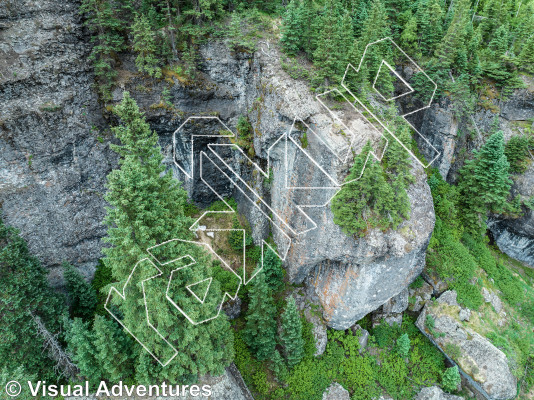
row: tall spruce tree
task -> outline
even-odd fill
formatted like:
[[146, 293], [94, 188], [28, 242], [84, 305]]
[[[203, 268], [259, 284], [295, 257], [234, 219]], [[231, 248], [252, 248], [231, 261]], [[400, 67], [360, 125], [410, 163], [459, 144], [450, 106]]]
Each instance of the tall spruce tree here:
[[121, 326], [116, 321], [109, 318], [97, 315], [95, 318], [92, 330], [92, 344], [95, 350], [95, 356], [103, 376], [110, 382], [118, 383], [119, 381], [128, 379], [133, 376], [135, 362], [141, 349], [131, 336], [123, 330]]
[[146, 73], [150, 76], [158, 78], [162, 76], [161, 68], [158, 66], [159, 62], [157, 55], [156, 35], [151, 26], [146, 16], [141, 14], [136, 16], [135, 21], [132, 28], [134, 37], [133, 46], [134, 51], [138, 54], [135, 62], [139, 71]]
[[446, 70], [450, 69], [457, 57], [458, 52], [465, 48], [465, 36], [467, 24], [471, 22], [469, 21], [470, 11], [470, 0], [457, 0], [454, 5], [454, 15], [445, 35], [439, 44], [435, 52], [435, 57], [438, 61], [440, 67]]
[[472, 233], [478, 233], [485, 228], [485, 220], [487, 212], [500, 213], [513, 211], [508, 203], [512, 182], [510, 178], [510, 165], [505, 154], [504, 138], [502, 131], [498, 131], [490, 137], [480, 150], [474, 152], [474, 159], [467, 161], [460, 173], [461, 177], [459, 185], [461, 196], [461, 205], [465, 211], [464, 216], [466, 225]]
[[0, 220], [0, 289], [0, 364], [0, 368], [7, 367], [21, 366], [25, 374], [35, 375], [44, 380], [55, 381], [57, 378], [54, 373], [55, 362], [49, 358], [47, 352], [43, 351], [45, 339], [40, 335], [34, 319], [31, 315], [37, 316], [50, 332], [58, 333], [61, 327], [60, 322], [67, 311], [65, 305], [64, 299], [48, 286], [47, 270], [42, 267], [39, 261], [29, 253], [26, 243], [14, 228], [8, 227]]
[[267, 249], [264, 254], [263, 267], [264, 272], [266, 281], [270, 289], [275, 293], [283, 284], [283, 279], [284, 275], [282, 267], [282, 261], [274, 252], [269, 249]]
[[98, 85], [100, 95], [106, 101], [111, 99], [111, 92], [117, 73], [114, 67], [114, 55], [125, 48], [125, 43], [123, 35], [125, 28], [125, 23], [120, 17], [120, 12], [125, 9], [124, 4], [110, 0], [83, 0], [80, 9], [86, 18], [85, 24], [92, 33], [92, 40], [94, 44], [89, 58], [93, 63]]
[[267, 285], [263, 271], [260, 271], [256, 277], [249, 292], [249, 296], [250, 300], [248, 313], [246, 317], [246, 324], [244, 332], [246, 342], [253, 352], [258, 360], [265, 360], [270, 358], [275, 350], [276, 342], [276, 309], [271, 291]]
[[295, 55], [300, 50], [303, 33], [303, 25], [301, 15], [300, 13], [301, 9], [299, 5], [299, 0], [292, 0], [289, 4], [283, 18], [283, 28], [281, 40], [280, 40], [285, 51], [291, 55]]
[[[184, 215], [184, 206], [187, 201], [187, 196], [180, 183], [165, 171], [157, 135], [152, 131], [133, 99], [125, 91], [123, 101], [113, 109], [122, 124], [112, 130], [122, 144], [111, 146], [120, 156], [118, 169], [111, 172], [108, 176], [106, 199], [110, 205], [105, 221], [108, 226], [108, 237], [104, 240], [112, 246], [105, 249], [106, 265], [110, 267], [118, 287], [125, 284], [137, 263], [146, 256], [148, 248], [175, 239], [191, 239], [191, 232], [187, 229], [193, 221]], [[139, 357], [136, 368], [144, 368], [150, 375], [150, 379], [163, 379], [187, 381], [196, 380], [197, 375], [209, 373], [220, 374], [229, 363], [233, 355], [233, 339], [227, 319], [223, 315], [201, 325], [193, 325], [164, 297], [173, 266], [163, 267], [161, 279], [153, 279], [145, 285], [145, 293], [139, 285], [130, 284], [127, 297], [117, 305], [120, 309], [123, 324], [149, 348], [162, 349], [161, 339], [146, 327], [147, 310], [140, 300], [146, 297], [148, 311], [151, 322], [162, 336], [178, 350], [178, 354], [166, 368], [158, 369], [156, 360]], [[178, 256], [189, 255], [197, 261], [193, 268], [184, 268], [178, 273], [173, 275], [172, 290], [183, 287], [188, 282], [198, 282], [209, 277], [211, 260], [198, 246], [177, 242], [176, 247], [162, 247], [160, 257], [174, 259]], [[219, 281], [213, 281], [211, 289], [213, 295], [200, 306], [192, 296], [182, 299], [187, 307], [192, 307], [195, 316], [201, 318], [209, 311], [217, 308], [220, 286]], [[159, 272], [143, 263], [143, 268], [136, 272], [141, 276], [152, 276]], [[148, 361], [155, 368], [147, 368]]]
[[95, 388], [104, 376], [98, 360], [98, 352], [94, 345], [94, 333], [90, 328], [90, 322], [84, 322], [81, 318], [76, 318], [65, 323], [67, 329], [65, 335], [68, 345], [68, 350], [80, 371], [80, 375], [86, 379], [90, 384], [92, 388]]
[[304, 343], [302, 335], [302, 322], [299, 313], [297, 309], [296, 302], [293, 296], [291, 296], [287, 299], [286, 308], [282, 316], [281, 333], [280, 338], [285, 351], [285, 355], [289, 367], [292, 367], [298, 364], [304, 356]]

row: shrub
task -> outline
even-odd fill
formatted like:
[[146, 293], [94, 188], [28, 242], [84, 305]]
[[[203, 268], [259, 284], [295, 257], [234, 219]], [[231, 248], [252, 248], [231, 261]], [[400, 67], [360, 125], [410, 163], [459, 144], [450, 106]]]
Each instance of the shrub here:
[[410, 348], [411, 344], [410, 339], [407, 333], [402, 334], [397, 340], [397, 350], [399, 354], [405, 357], [407, 356], [410, 350]]
[[447, 368], [442, 375], [442, 386], [445, 391], [450, 392], [456, 391], [458, 387], [461, 382], [460, 374], [457, 366], [453, 366], [455, 367]]

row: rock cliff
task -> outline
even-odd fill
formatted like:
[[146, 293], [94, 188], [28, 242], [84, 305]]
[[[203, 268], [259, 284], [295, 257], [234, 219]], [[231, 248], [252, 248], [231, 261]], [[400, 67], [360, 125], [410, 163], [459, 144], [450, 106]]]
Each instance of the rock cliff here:
[[[87, 59], [90, 48], [78, 15], [78, 4], [55, 1], [33, 2], [14, 0], [0, 4], [0, 36], [4, 57], [0, 65], [2, 94], [0, 98], [0, 163], [3, 177], [0, 188], [3, 217], [7, 223], [19, 228], [35, 254], [53, 271], [64, 261], [73, 262], [89, 277], [99, 257], [105, 228], [101, 223], [105, 213], [103, 195], [106, 174], [115, 166], [116, 158], [106, 145], [111, 139], [101, 105], [91, 88], [93, 78]], [[270, 189], [244, 159], [228, 157], [239, 174], [269, 202], [275, 213], [287, 219], [289, 226], [302, 227], [308, 223], [295, 205], [310, 202], [325, 204], [334, 191], [286, 190], [283, 171], [289, 171], [292, 183], [318, 187], [333, 186], [322, 172], [311, 172], [308, 153], [338, 182], [342, 182], [351, 164], [351, 157], [340, 159], [339, 154], [349, 151], [349, 141], [329, 112], [315, 98], [304, 81], [292, 79], [282, 68], [275, 44], [262, 43], [255, 54], [231, 52], [224, 43], [212, 41], [201, 48], [200, 73], [193, 79], [186, 79], [171, 71], [165, 71], [164, 80], [149, 79], [137, 73], [132, 56], [124, 54], [118, 62], [119, 78], [113, 99], [119, 102], [125, 89], [132, 93], [159, 136], [169, 167], [183, 183], [196, 203], [204, 207], [217, 198], [194, 180], [187, 180], [174, 164], [173, 157], [185, 164], [189, 161], [188, 141], [192, 130], [185, 130], [173, 146], [173, 133], [190, 115], [217, 116], [233, 129], [240, 115], [248, 115], [254, 131], [252, 159], [264, 168], [271, 159], [274, 176]], [[311, 285], [324, 309], [324, 316], [330, 326], [345, 329], [401, 292], [422, 270], [426, 247], [434, 225], [432, 201], [423, 170], [413, 167], [417, 182], [409, 188], [412, 216], [395, 231], [381, 232], [373, 229], [361, 240], [346, 236], [334, 222], [329, 205], [306, 211], [318, 228], [294, 235], [285, 264], [290, 281]], [[218, 191], [226, 196], [234, 195], [251, 224], [256, 242], [269, 234], [269, 220], [244, 197], [231, 182], [218, 179]], [[378, 147], [379, 141], [373, 128], [346, 108], [337, 113], [356, 134], [354, 143], [356, 151], [370, 138]], [[295, 148], [289, 152], [289, 166], [280, 147], [269, 153], [271, 146], [290, 129], [295, 118], [300, 119], [290, 134], [296, 144], [307, 138], [306, 150]], [[275, 230], [274, 237], [280, 249], [284, 247], [285, 237]], [[209, 133], [212, 128], [195, 128], [197, 133]], [[59, 285], [60, 277], [54, 272], [50, 275]]]
[[90, 276], [101, 254], [101, 238], [106, 234], [101, 222], [105, 214], [103, 195], [105, 177], [115, 164], [115, 157], [104, 143], [104, 125], [97, 97], [91, 89], [94, 79], [87, 59], [90, 48], [78, 14], [79, 2], [54, 0], [31, 1], [23, 0], [7, 0], [0, 3], [0, 202], [5, 222], [20, 229], [32, 252], [40, 258], [43, 264], [53, 269], [51, 277], [54, 284], [59, 284], [60, 278], [54, 269], [64, 261], [70, 261], [80, 267], [86, 276]]

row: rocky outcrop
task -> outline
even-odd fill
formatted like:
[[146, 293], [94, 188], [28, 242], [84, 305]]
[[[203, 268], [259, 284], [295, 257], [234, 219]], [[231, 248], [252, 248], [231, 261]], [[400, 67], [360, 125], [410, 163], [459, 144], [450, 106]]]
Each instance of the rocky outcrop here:
[[452, 291], [447, 291], [434, 304], [428, 303], [418, 317], [416, 324], [421, 331], [428, 337], [451, 359], [458, 365], [463, 375], [488, 399], [513, 399], [516, 395], [517, 382], [509, 367], [506, 355], [466, 323], [461, 321], [460, 314], [461, 310], [456, 301], [456, 293]]
[[333, 223], [331, 211], [327, 209], [323, 225], [318, 228], [317, 232], [310, 232], [313, 239], [309, 241], [314, 244], [314, 252], [307, 256], [300, 249], [290, 260], [290, 268], [297, 273], [304, 269], [311, 268], [307, 283], [314, 286], [324, 308], [324, 315], [330, 326], [339, 329], [346, 329], [367, 314], [401, 293], [421, 272], [424, 266], [426, 249], [434, 224], [434, 215], [431, 197], [424, 172], [416, 168], [415, 173], [417, 181], [408, 191], [412, 207], [410, 219], [402, 223], [397, 231], [384, 232], [372, 230], [363, 238], [356, 240], [343, 234], [338, 226]]
[[425, 281], [421, 280], [422, 282], [420, 287], [412, 288], [411, 286], [409, 289], [409, 303], [408, 310], [415, 312], [419, 312], [424, 306], [431, 298], [433, 294], [433, 287]]
[[339, 384], [335, 382], [328, 387], [323, 394], [322, 400], [350, 400], [350, 393]]
[[[87, 58], [90, 47], [84, 35], [79, 14], [79, 1], [44, 0], [40, 1], [9, 0], [0, 2], [0, 202], [4, 222], [19, 229], [26, 240], [32, 253], [38, 256], [45, 266], [58, 267], [64, 260], [74, 263], [89, 277], [101, 255], [101, 238], [106, 232], [101, 222], [105, 213], [103, 195], [105, 177], [115, 164], [115, 158], [107, 147], [108, 137], [105, 133], [97, 97], [91, 89], [94, 79]], [[57, 285], [59, 274], [52, 272], [52, 281]]]
[[318, 310], [320, 309], [319, 300], [311, 288], [298, 288], [292, 293], [295, 298], [297, 307], [304, 315], [307, 321], [313, 325], [313, 329], [312, 331], [315, 340], [316, 350], [315, 356], [319, 356], [323, 354], [326, 348], [328, 339], [327, 334], [327, 327]]
[[377, 310], [373, 313], [372, 318], [374, 327], [384, 321], [390, 325], [397, 324], [400, 326], [402, 323], [402, 313], [408, 308], [409, 302], [409, 292], [407, 287], [401, 293], [394, 297], [390, 299], [383, 305]]
[[446, 393], [440, 388], [436, 386], [428, 387], [422, 389], [415, 399], [416, 400], [462, 400], [462, 397]]
[[[346, 236], [334, 222], [328, 202], [335, 190], [289, 190], [284, 179], [285, 171], [290, 171], [289, 181], [309, 187], [333, 186], [328, 176], [340, 183], [346, 175], [352, 158], [339, 156], [349, 152], [351, 139], [315, 97], [304, 81], [294, 80], [283, 71], [276, 45], [261, 44], [261, 50], [253, 54], [231, 52], [223, 42], [211, 41], [200, 50], [200, 74], [186, 79], [171, 71], [165, 71], [164, 79], [154, 80], [137, 74], [132, 55], [120, 55], [117, 87], [112, 96], [119, 102], [125, 89], [131, 92], [157, 132], [169, 166], [197, 204], [205, 206], [217, 198], [195, 178], [187, 180], [174, 164], [173, 157], [188, 167], [190, 132], [202, 133], [203, 128], [187, 129], [173, 143], [173, 132], [191, 115], [217, 116], [233, 129], [240, 115], [248, 115], [254, 131], [248, 154], [264, 168], [270, 158], [274, 177], [269, 187], [245, 159], [225, 154], [242, 178], [270, 203], [273, 211], [295, 230], [290, 236], [291, 244], [284, 264], [291, 282], [305, 282], [312, 287], [325, 311], [323, 315], [330, 326], [343, 330], [401, 292], [420, 272], [424, 264], [425, 251], [434, 223], [432, 201], [423, 170], [414, 166], [417, 183], [409, 187], [412, 216], [395, 231], [372, 230], [361, 240]], [[96, 96], [91, 89], [93, 78], [87, 59], [90, 48], [82, 32], [77, 2], [11, 0], [0, 5], [0, 50], [4, 56], [0, 64], [0, 163], [4, 179], [0, 182], [0, 198], [4, 220], [21, 230], [31, 249], [47, 266], [55, 268], [64, 260], [75, 263], [89, 277], [99, 257], [105, 229], [101, 222], [105, 214], [103, 197], [105, 177], [116, 164], [116, 157], [108, 148], [109, 138]], [[223, 179], [213, 170], [220, 195], [234, 196], [250, 223], [256, 242], [269, 235], [269, 219], [233, 183]], [[357, 152], [369, 138], [379, 147], [380, 139], [373, 127], [346, 106], [337, 113], [355, 134], [353, 145]], [[292, 127], [295, 118], [300, 119], [290, 134], [294, 143], [306, 143], [306, 151], [293, 147], [288, 154], [288, 166], [282, 146], [270, 151], [273, 144]], [[324, 206], [305, 211], [317, 228], [306, 230], [310, 221], [295, 207], [310, 202]], [[285, 249], [287, 237], [275, 229], [273, 235], [279, 249]], [[212, 124], [205, 132], [220, 132], [220, 127]], [[307, 153], [319, 163], [323, 172], [307, 158]], [[201, 142], [198, 151], [206, 147], [208, 142]]]
[[[269, 161], [273, 176], [268, 188], [250, 162], [238, 156], [229, 161], [244, 180], [270, 204], [271, 210], [263, 213], [232, 183], [214, 175], [214, 181], [221, 193], [233, 193], [238, 202], [238, 209], [247, 216], [256, 242], [268, 236], [270, 227], [280, 251], [288, 250], [284, 264], [291, 282], [304, 283], [313, 288], [324, 310], [323, 316], [330, 327], [345, 329], [401, 292], [422, 270], [427, 246], [434, 224], [433, 204], [424, 172], [419, 166], [412, 169], [417, 182], [408, 189], [412, 217], [395, 231], [372, 230], [362, 239], [346, 236], [333, 221], [333, 215], [327, 203], [335, 190], [293, 189], [298, 187], [327, 188], [333, 185], [332, 181], [342, 182], [351, 164], [351, 157], [341, 157], [349, 151], [350, 138], [310, 91], [305, 82], [292, 79], [280, 68], [280, 55], [272, 45], [253, 55], [231, 53], [225, 45], [218, 42], [211, 42], [202, 49], [202, 72], [195, 81], [185, 86], [175, 79], [170, 88], [170, 99], [174, 109], [184, 113], [180, 121], [189, 115], [218, 115], [230, 128], [234, 127], [240, 115], [248, 115], [255, 133], [253, 141], [253, 161], [265, 167]], [[150, 105], [160, 102], [161, 87], [139, 96], [138, 102], [145, 108], [152, 124], [159, 134], [171, 169], [173, 162], [172, 136], [177, 125], [171, 112], [150, 113]], [[380, 141], [372, 127], [347, 106], [336, 115], [346, 123], [355, 134], [353, 142], [356, 152], [370, 138], [378, 148]], [[188, 145], [191, 132], [202, 133], [198, 124], [192, 129], [184, 129], [177, 138], [176, 157], [178, 162], [189, 162]], [[195, 179], [189, 180], [175, 170], [194, 200], [203, 206], [208, 198], [208, 190], [202, 190]], [[275, 229], [266, 217], [274, 214], [279, 217], [283, 229]], [[290, 137], [288, 147], [273, 145], [287, 132]], [[306, 218], [296, 205], [320, 205], [305, 209]], [[135, 88], [140, 82], [133, 78], [126, 87]], [[216, 128], [206, 128], [203, 133], [218, 132]]]
[[[521, 261], [533, 267], [534, 267], [534, 212], [523, 206], [523, 216], [516, 219], [508, 219], [496, 216], [491, 217], [488, 222], [489, 229], [499, 249], [511, 257]], [[520, 195], [522, 199], [527, 200], [534, 198], [534, 164], [530, 164], [525, 173], [521, 175], [516, 175], [513, 177], [514, 183], [512, 190], [514, 196]]]

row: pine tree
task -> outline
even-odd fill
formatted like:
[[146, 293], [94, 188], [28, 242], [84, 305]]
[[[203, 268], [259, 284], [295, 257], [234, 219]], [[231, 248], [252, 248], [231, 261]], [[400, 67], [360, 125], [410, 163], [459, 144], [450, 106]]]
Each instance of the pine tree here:
[[460, 173], [462, 178], [459, 184], [463, 208], [467, 212], [463, 215], [469, 230], [476, 233], [485, 227], [484, 220], [487, 212], [499, 213], [512, 211], [507, 203], [512, 183], [509, 170], [510, 165], [506, 158], [503, 133], [499, 131], [491, 136], [480, 150], [474, 152], [474, 159], [467, 161]]
[[269, 249], [267, 249], [264, 253], [263, 268], [265, 276], [265, 279], [269, 288], [275, 293], [283, 284], [283, 279], [284, 275], [282, 267], [282, 262], [278, 256], [274, 252]]
[[346, 69], [349, 59], [350, 50], [354, 41], [354, 37], [352, 29], [352, 19], [348, 11], [345, 11], [342, 18], [337, 25], [337, 41], [338, 49], [337, 51], [339, 55], [338, 58], [338, 62], [337, 73], [340, 78]]
[[455, 392], [458, 388], [458, 387], [461, 382], [461, 377], [458, 369], [458, 365], [453, 367], [449, 368], [448, 367], [442, 375], [442, 386], [446, 392]]
[[[119, 167], [108, 175], [106, 199], [110, 205], [105, 221], [109, 228], [106, 240], [112, 246], [104, 250], [106, 256], [105, 263], [109, 266], [118, 285], [124, 285], [136, 264], [145, 257], [147, 249], [170, 240], [192, 238], [188, 228], [193, 221], [184, 215], [184, 206], [187, 202], [187, 194], [171, 174], [165, 172], [157, 136], [150, 128], [133, 99], [125, 91], [123, 101], [113, 110], [122, 122], [120, 126], [113, 128], [113, 132], [122, 145], [112, 145], [112, 149], [120, 155]], [[146, 369], [153, 379], [165, 379], [191, 381], [198, 374], [220, 374], [233, 355], [232, 337], [227, 320], [222, 316], [200, 325], [192, 325], [161, 293], [166, 293], [171, 270], [165, 269], [163, 279], [153, 279], [144, 286], [151, 322], [166, 339], [180, 352], [165, 369], [151, 368]], [[138, 300], [145, 298], [138, 285], [130, 285], [127, 298], [118, 305], [123, 316], [123, 324], [149, 348], [159, 348], [160, 339], [146, 328], [146, 307]], [[163, 249], [162, 257], [188, 254], [197, 261], [194, 268], [186, 268], [174, 275], [170, 291], [179, 290], [188, 282], [198, 282], [209, 277], [210, 258], [197, 246], [181, 243], [173, 249]], [[200, 318], [217, 308], [220, 286], [219, 282], [213, 281], [211, 290], [214, 294], [201, 305], [191, 297], [182, 300], [193, 309], [194, 315]], [[147, 368], [146, 360], [140, 356], [136, 368]], [[157, 366], [156, 360], [152, 359], [152, 366]], [[158, 271], [143, 271], [150, 274]]]
[[301, 8], [300, 8], [298, 0], [292, 0], [289, 4], [284, 15], [283, 22], [283, 27], [281, 40], [280, 40], [284, 49], [288, 54], [293, 55], [297, 54], [301, 47], [301, 42], [303, 34], [302, 29], [303, 31], [302, 19], [300, 13]]
[[264, 273], [261, 270], [256, 276], [249, 293], [250, 300], [248, 314], [246, 317], [246, 324], [244, 332], [246, 342], [253, 352], [258, 360], [266, 360], [272, 356], [276, 345], [276, 308], [270, 291], [266, 282]]
[[125, 8], [120, 4], [116, 4], [108, 0], [83, 0], [79, 10], [87, 17], [85, 24], [93, 35], [91, 40], [94, 44], [89, 59], [93, 62], [95, 73], [98, 83], [99, 92], [103, 100], [107, 101], [111, 99], [111, 91], [117, 73], [114, 67], [114, 55], [125, 48], [124, 38], [122, 34], [125, 28], [124, 23], [118, 16], [119, 11]]
[[465, 47], [465, 32], [466, 26], [470, 23], [469, 18], [470, 0], [456, 0], [454, 8], [454, 15], [445, 35], [438, 46], [435, 52], [435, 57], [437, 58], [440, 67], [446, 70], [450, 68], [453, 64], [459, 51]]
[[300, 3], [298, 13], [302, 26], [301, 46], [308, 55], [311, 58], [316, 48], [317, 33], [316, 29], [318, 20], [317, 13], [313, 0], [302, 0]]
[[417, 22], [415, 17], [411, 17], [408, 21], [404, 27], [401, 36], [401, 44], [404, 51], [411, 56], [419, 58], [420, 57], [418, 44], [417, 29]]
[[439, 0], [431, 0], [427, 1], [420, 1], [418, 4], [418, 9], [416, 14], [421, 40], [421, 47], [426, 55], [432, 54], [435, 50], [436, 45], [438, 44], [442, 36], [443, 24], [442, 17], [443, 19], [443, 12]]
[[56, 333], [60, 331], [62, 317], [67, 311], [62, 297], [49, 287], [46, 269], [42, 267], [39, 261], [29, 253], [26, 243], [14, 228], [8, 227], [0, 219], [0, 289], [0, 363], [0, 367], [22, 367], [27, 375], [37, 375], [40, 379], [53, 381], [57, 379], [54, 373], [54, 361], [49, 358], [47, 352], [43, 352], [44, 338], [40, 335], [34, 320], [30, 314], [37, 315], [50, 332]]
[[290, 296], [287, 300], [286, 309], [282, 315], [281, 341], [285, 351], [285, 357], [290, 368], [294, 366], [300, 362], [304, 356], [304, 342], [302, 336], [302, 322], [299, 313], [297, 309], [296, 302], [293, 296]]
[[524, 70], [529, 72], [534, 73], [534, 33], [526, 42], [523, 47], [519, 56], [520, 68]]
[[[371, 4], [367, 19], [364, 22], [362, 29], [361, 37], [358, 41], [351, 55], [350, 59], [351, 65], [358, 66], [367, 45], [375, 42], [381, 39], [391, 36], [391, 32], [388, 19], [387, 11], [382, 0], [373, 0]], [[383, 60], [388, 61], [390, 65], [394, 65], [391, 56], [391, 46], [389, 41], [384, 41], [369, 47], [366, 54], [364, 69], [362, 76], [366, 74], [366, 79], [374, 79], [378, 72]], [[393, 92], [393, 79], [387, 69], [382, 71], [377, 82], [377, 86], [382, 94], [387, 98], [387, 93]]]
[[396, 345], [397, 343], [397, 350], [400, 355], [404, 357], [408, 356], [411, 344], [409, 337], [407, 333], [402, 334], [397, 340]]
[[77, 269], [65, 261], [62, 266], [71, 309], [71, 317], [80, 317], [86, 320], [92, 317], [94, 313], [97, 301], [96, 294], [94, 290], [88, 282], [84, 278]]
[[156, 36], [152, 29], [148, 20], [145, 15], [137, 15], [132, 28], [134, 37], [133, 46], [134, 51], [138, 54], [136, 60], [136, 65], [139, 71], [147, 73], [149, 76], [159, 78], [162, 76], [161, 68], [158, 66], [159, 62], [157, 55]]
[[[0, 367], [0, 381], [2, 384], [7, 383], [13, 380], [22, 384], [29, 381], [33, 383], [38, 381], [40, 379], [34, 374], [30, 374], [21, 366], [5, 365], [7, 366]], [[35, 398], [28, 389], [23, 389], [21, 393], [15, 398], [18, 400], [34, 400]], [[6, 394], [3, 388], [0, 392], [0, 400], [10, 400], [14, 398]]]
[[320, 22], [318, 33], [317, 47], [314, 53], [314, 59], [319, 71], [319, 78], [321, 82], [328, 86], [333, 82], [337, 82], [337, 75], [339, 64], [339, 42], [335, 39], [339, 39], [338, 34], [337, 17], [336, 13], [335, 0], [328, 0], [324, 7], [324, 12]]
[[79, 368], [81, 376], [85, 377], [90, 383], [92, 387], [96, 387], [103, 377], [97, 356], [97, 351], [94, 345], [94, 333], [91, 331], [89, 322], [83, 322], [80, 318], [76, 318], [72, 321], [70, 321], [65, 324], [67, 328], [65, 334], [68, 345], [68, 350], [71, 355], [73, 360]]
[[272, 366], [272, 370], [277, 378], [281, 381], [284, 382], [288, 375], [288, 370], [284, 360], [279, 351], [275, 350], [272, 357], [271, 356]]
[[366, 143], [360, 154], [356, 156], [354, 164], [341, 189], [332, 200], [331, 207], [334, 217], [334, 222], [340, 226], [346, 234], [363, 236], [368, 228], [379, 228], [386, 229], [399, 223], [399, 210], [395, 209], [394, 200], [395, 195], [391, 186], [386, 180], [381, 166], [370, 153], [372, 144]]
[[94, 322], [92, 332], [93, 340], [92, 344], [95, 351], [95, 357], [99, 365], [99, 369], [108, 381], [116, 383], [129, 378], [133, 375], [135, 358], [138, 356], [139, 348], [131, 336], [126, 333], [115, 320], [112, 320], [108, 317], [96, 316]]

